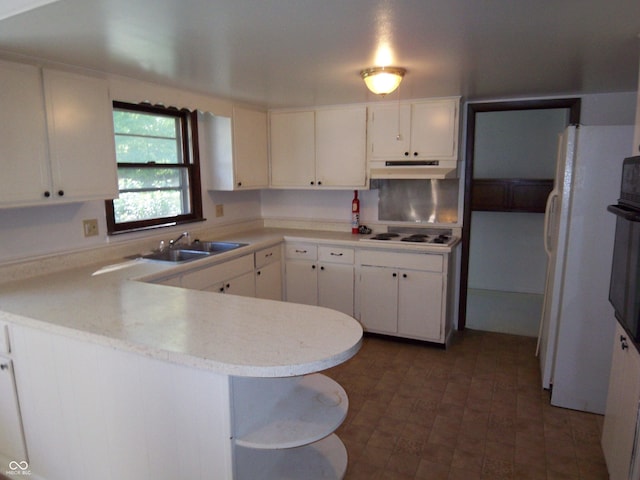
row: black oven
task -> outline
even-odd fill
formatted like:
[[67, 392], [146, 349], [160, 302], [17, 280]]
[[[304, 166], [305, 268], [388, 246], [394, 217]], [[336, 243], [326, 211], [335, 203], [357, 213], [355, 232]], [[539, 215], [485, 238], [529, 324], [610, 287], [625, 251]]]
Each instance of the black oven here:
[[614, 308], [616, 317], [636, 344], [640, 343], [640, 200], [640, 156], [624, 159], [620, 198], [618, 204], [608, 206], [608, 210], [616, 215], [616, 226], [609, 296], [609, 300]]

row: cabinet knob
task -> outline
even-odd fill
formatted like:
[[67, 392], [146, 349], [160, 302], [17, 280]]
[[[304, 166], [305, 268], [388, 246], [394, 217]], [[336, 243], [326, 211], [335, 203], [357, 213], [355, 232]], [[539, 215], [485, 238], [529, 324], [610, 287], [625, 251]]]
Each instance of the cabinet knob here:
[[0, 370], [7, 370], [9, 369], [9, 365], [7, 364], [0, 364]]
[[315, 182], [314, 181], [310, 181], [310, 185], [314, 185]]
[[414, 156], [418, 156], [418, 152], [414, 152], [413, 154]]
[[226, 285], [227, 290], [228, 289], [230, 288], [230, 284], [228, 282]]
[[320, 270], [324, 270], [324, 266], [322, 266], [321, 265]]
[[312, 264], [312, 269], [315, 269], [316, 267], [315, 263], [313, 266]]
[[405, 156], [409, 156], [409, 152], [407, 151], [405, 152], [404, 153]]
[[402, 275], [403, 278], [407, 278], [407, 274], [406, 273]]
[[60, 190], [56, 193], [58, 193], [58, 196], [64, 196], [64, 191], [62, 190]]
[[219, 290], [222, 294], [224, 291], [224, 286], [222, 287], [220, 287]]
[[261, 271], [257, 271], [256, 273], [259, 277], [261, 275]]
[[237, 186], [239, 187], [242, 186], [242, 182], [237, 182]]
[[317, 184], [318, 185], [322, 185], [322, 181], [318, 181]]
[[397, 273], [393, 273], [392, 275], [394, 278], [397, 277]]
[[44, 193], [44, 197], [49, 198], [51, 195], [50, 191], [45, 191]]

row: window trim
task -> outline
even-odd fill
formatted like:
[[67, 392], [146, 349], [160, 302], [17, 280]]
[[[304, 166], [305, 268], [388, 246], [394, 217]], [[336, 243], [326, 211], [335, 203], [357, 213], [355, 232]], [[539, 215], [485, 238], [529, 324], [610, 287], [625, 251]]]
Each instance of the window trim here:
[[[163, 217], [120, 223], [115, 222], [114, 200], [105, 200], [106, 219], [108, 235], [114, 235], [136, 231], [159, 228], [188, 223], [205, 221], [203, 214], [199, 153], [197, 111], [190, 111], [186, 109], [179, 110], [175, 108], [169, 108], [162, 106], [154, 106], [147, 103], [135, 104], [117, 101], [113, 101], [113, 108], [117, 109], [164, 115], [168, 114], [181, 119], [183, 163], [178, 164], [179, 168], [186, 169], [189, 183], [190, 209], [191, 213], [167, 217]], [[135, 164], [136, 168], [158, 168], [158, 164]], [[124, 165], [131, 166], [131, 163], [118, 163], [117, 166]]]

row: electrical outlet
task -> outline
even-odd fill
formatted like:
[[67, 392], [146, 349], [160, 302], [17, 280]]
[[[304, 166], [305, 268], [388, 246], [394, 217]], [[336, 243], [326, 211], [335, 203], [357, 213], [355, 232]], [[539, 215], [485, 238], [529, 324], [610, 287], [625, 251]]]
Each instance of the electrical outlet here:
[[221, 217], [224, 215], [224, 211], [223, 204], [217, 204], [215, 208], [216, 208], [216, 214], [215, 212], [216, 217]]
[[87, 237], [96, 236], [99, 234], [98, 223], [97, 219], [86, 219], [88, 220], [83, 220], [83, 226], [84, 236]]

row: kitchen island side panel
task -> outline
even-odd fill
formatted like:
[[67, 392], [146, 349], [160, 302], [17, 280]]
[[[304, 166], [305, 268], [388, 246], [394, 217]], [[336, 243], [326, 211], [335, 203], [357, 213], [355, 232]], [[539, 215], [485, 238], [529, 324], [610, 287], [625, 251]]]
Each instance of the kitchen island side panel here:
[[16, 381], [26, 437], [30, 468], [34, 475], [49, 480], [63, 478], [71, 480], [124, 480], [146, 478], [232, 479], [232, 460], [230, 432], [229, 376], [179, 365], [14, 324], [11, 329], [12, 346], [15, 357]]

